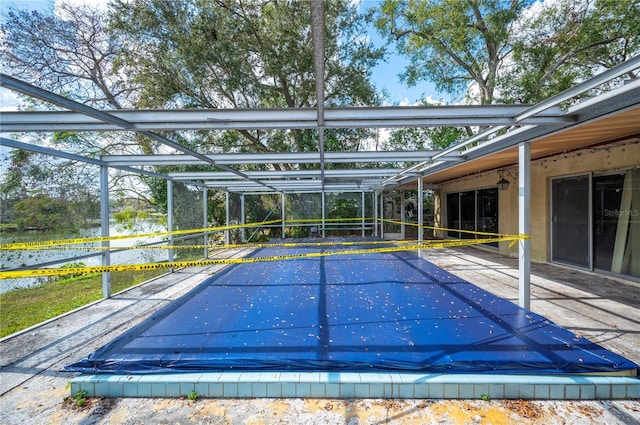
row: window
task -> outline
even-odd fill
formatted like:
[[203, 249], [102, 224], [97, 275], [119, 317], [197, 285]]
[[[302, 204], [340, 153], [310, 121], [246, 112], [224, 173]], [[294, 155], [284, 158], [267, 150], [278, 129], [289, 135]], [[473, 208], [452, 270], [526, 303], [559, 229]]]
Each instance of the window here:
[[[498, 190], [494, 188], [447, 194], [446, 206], [447, 208], [447, 227], [450, 229], [458, 229], [473, 232], [479, 232], [498, 233]], [[492, 237], [489, 236], [466, 232], [458, 232], [454, 230], [448, 230], [448, 237], [467, 239], [483, 238]], [[498, 247], [498, 242], [488, 244], [488, 245]]]

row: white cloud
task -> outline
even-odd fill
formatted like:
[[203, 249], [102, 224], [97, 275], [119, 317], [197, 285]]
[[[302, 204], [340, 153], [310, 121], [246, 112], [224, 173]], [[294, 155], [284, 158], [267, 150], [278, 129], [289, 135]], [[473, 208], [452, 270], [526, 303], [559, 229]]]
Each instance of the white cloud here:
[[54, 0], [54, 9], [59, 8], [60, 4], [65, 3], [76, 6], [80, 6], [85, 5], [90, 6], [93, 8], [106, 10], [109, 2], [102, 0]]
[[423, 99], [425, 100], [431, 105], [446, 105], [447, 103], [443, 98], [435, 99], [430, 95]]
[[382, 146], [387, 142], [390, 136], [390, 129], [386, 128], [378, 128], [374, 130], [377, 135], [367, 140], [363, 140], [359, 150], [364, 151], [377, 151], [381, 150]]
[[61, 6], [63, 4], [67, 4], [73, 8], [79, 7], [86, 6], [94, 10], [103, 11], [106, 13], [108, 5], [108, 2], [101, 0], [54, 0], [54, 15], [60, 18], [65, 19], [65, 13]]
[[18, 110], [18, 105], [19, 107], [20, 101], [18, 95], [14, 92], [8, 89], [4, 88], [0, 88], [0, 111], [14, 111]]

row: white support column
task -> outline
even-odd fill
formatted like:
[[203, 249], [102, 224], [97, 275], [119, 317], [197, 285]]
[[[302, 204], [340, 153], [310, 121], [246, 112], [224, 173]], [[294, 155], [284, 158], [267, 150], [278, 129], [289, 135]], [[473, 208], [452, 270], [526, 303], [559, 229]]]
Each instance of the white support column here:
[[282, 227], [282, 239], [286, 238], [285, 237], [285, 194], [283, 191], [281, 194], [281, 207]]
[[[531, 190], [530, 161], [530, 144], [525, 142], [519, 144], [519, 179], [518, 183], [519, 187], [519, 234], [530, 236]], [[519, 305], [524, 308], [530, 309], [530, 268], [531, 256], [530, 239], [521, 239], [519, 242]]]
[[321, 193], [321, 212], [322, 218], [321, 216], [322, 222], [321, 221], [322, 233], [322, 238], [326, 238], [325, 223], [325, 218], [326, 214], [325, 207], [326, 209], [325, 200], [325, 194], [324, 189]]
[[406, 227], [407, 227], [405, 223], [406, 215], [406, 192], [407, 191], [404, 190], [400, 191], [401, 207], [401, 211], [399, 220], [401, 223], [401, 239], [405, 239], [406, 235]]
[[[103, 165], [100, 169], [100, 204], [101, 226], [101, 237], [108, 237], [110, 233], [109, 228], [109, 212], [108, 167]], [[111, 298], [111, 272], [102, 272], [102, 294], [103, 298]], [[102, 266], [110, 266], [110, 241], [107, 240], [102, 242], [102, 247], [108, 248], [102, 251], [101, 262]]]
[[245, 212], [245, 194], [243, 193], [242, 192], [240, 202], [241, 200], [241, 223], [242, 225], [240, 234], [241, 238], [241, 242], [244, 243], [245, 241]]
[[[208, 208], [207, 203], [208, 191], [207, 187], [203, 187], [203, 228], [208, 228]], [[205, 231], [203, 236], [203, 240], [204, 250], [203, 258], [208, 259], [208, 242], [209, 232]]]
[[383, 190], [380, 194], [380, 206], [379, 210], [380, 214], [380, 238], [384, 240], [384, 194]]
[[423, 190], [423, 181], [421, 177], [418, 180], [418, 198], [417, 203], [418, 214], [417, 218], [418, 222], [418, 232], [417, 234], [419, 243], [422, 243], [424, 239], [424, 227], [423, 229], [424, 222], [423, 211], [424, 207]]
[[374, 232], [374, 237], [378, 237], [378, 192], [373, 192], [373, 207], [374, 213], [373, 211], [374, 218], [373, 222]]
[[362, 222], [361, 220], [362, 230], [362, 237], [365, 237], [365, 193], [363, 190], [361, 193], [361, 214]]
[[[173, 195], [173, 180], [167, 180], [167, 220], [168, 230], [170, 233], [168, 242], [170, 246], [174, 247], [174, 237], [171, 233], [174, 229], [174, 223], [173, 206], [174, 202]], [[168, 261], [173, 263], [174, 259], [174, 249], [170, 248], [168, 251]], [[170, 271], [174, 271], [171, 268]]]
[[225, 199], [225, 215], [226, 221], [225, 221], [227, 228], [225, 231], [225, 244], [228, 245], [230, 244], [230, 232], [228, 228], [230, 225], [230, 194], [227, 190], [225, 193], [226, 194]]

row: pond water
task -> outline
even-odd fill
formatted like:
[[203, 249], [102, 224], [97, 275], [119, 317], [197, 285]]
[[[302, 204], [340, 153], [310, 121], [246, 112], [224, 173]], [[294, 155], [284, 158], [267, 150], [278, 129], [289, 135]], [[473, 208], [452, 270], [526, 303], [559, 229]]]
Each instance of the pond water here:
[[[60, 262], [46, 267], [58, 267], [71, 261], [81, 261], [88, 266], [100, 265], [101, 259], [99, 255], [78, 260], [74, 260], [73, 257], [93, 253], [100, 253], [101, 251], [86, 248], [90, 246], [99, 246], [100, 242], [82, 245], [67, 245], [79, 249], [56, 249], [1, 251], [0, 266], [3, 270], [49, 262], [58, 261]], [[84, 229], [71, 233], [49, 232], [3, 232], [0, 236], [0, 244], [11, 243], [60, 240], [78, 238], [100, 237], [100, 227]], [[160, 249], [130, 249], [119, 252], [111, 252], [111, 264], [134, 264], [166, 260], [168, 255], [166, 250]], [[133, 227], [126, 227], [111, 220], [110, 225], [110, 236], [143, 234], [159, 232], [165, 232], [166, 228], [155, 220], [138, 220]], [[0, 280], [0, 294], [14, 289], [34, 286], [45, 282], [47, 278], [32, 278], [10, 279]], [[112, 241], [111, 246], [131, 246], [161, 241], [167, 237], [164, 236], [155, 236], [151, 237], [135, 237]]]

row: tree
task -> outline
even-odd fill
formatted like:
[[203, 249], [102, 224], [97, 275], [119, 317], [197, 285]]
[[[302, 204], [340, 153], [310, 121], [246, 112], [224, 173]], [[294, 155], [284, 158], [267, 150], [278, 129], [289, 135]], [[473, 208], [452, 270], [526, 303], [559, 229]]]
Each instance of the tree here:
[[[514, 102], [535, 103], [570, 87], [591, 76], [626, 60], [640, 52], [640, 4], [635, 0], [601, 0], [593, 1], [557, 0], [553, 2], [539, 4], [522, 16], [513, 40], [514, 51], [512, 64], [505, 69], [504, 76], [500, 81], [501, 95], [502, 100], [509, 103]], [[630, 72], [626, 78], [638, 78], [638, 73]]]
[[[138, 105], [144, 107], [224, 108], [288, 108], [315, 107], [315, 77], [313, 71], [313, 52], [309, 3], [297, 1], [215, 1], [193, 0], [177, 2], [151, 0], [147, 1], [116, 1], [111, 7], [112, 30], [124, 46], [123, 57], [133, 71], [129, 76], [142, 89]], [[325, 70], [326, 103], [330, 105], [371, 105], [377, 102], [375, 90], [369, 80], [370, 69], [382, 55], [362, 38], [363, 23], [354, 6], [343, 0], [326, 2], [326, 59]], [[229, 150], [270, 151], [315, 151], [318, 147], [314, 132], [298, 130], [289, 131], [240, 130], [227, 133], [210, 133], [197, 141], [200, 150], [224, 147]]]
[[35, 11], [19, 10], [13, 9], [9, 11], [5, 24], [1, 26], [2, 36], [2, 49], [0, 53], [4, 70], [23, 80], [96, 107], [122, 108], [132, 94], [133, 89], [122, 75], [114, 71], [113, 67], [117, 51], [116, 47], [105, 31], [107, 22], [104, 13], [85, 4], [81, 5], [59, 2], [55, 14], [46, 14]]
[[[127, 72], [121, 63], [116, 70], [118, 48], [106, 31], [107, 21], [104, 12], [85, 4], [73, 4], [65, 2], [56, 2], [55, 13], [10, 9], [0, 30], [2, 35], [2, 47], [0, 51], [2, 70], [20, 79], [53, 92], [100, 109], [118, 109], [131, 106], [136, 94], [136, 88], [130, 84], [126, 77]], [[53, 145], [57, 149], [92, 157], [107, 153], [154, 153], [154, 146], [150, 140], [125, 132], [93, 133], [60, 132], [45, 135], [37, 140], [32, 138], [31, 143]], [[42, 109], [42, 102], [25, 98], [26, 109]]]
[[411, 86], [424, 79], [433, 81], [440, 90], [455, 94], [474, 86], [479, 90], [478, 103], [489, 104], [498, 101], [505, 103], [533, 103], [558, 93], [603, 70], [619, 63], [638, 53], [640, 42], [640, 4], [635, 0], [549, 0], [542, 2], [526, 0], [385, 0], [379, 9], [370, 14], [377, 28], [391, 43], [395, 43], [399, 53], [410, 56], [410, 64], [402, 76]]
[[466, 128], [458, 127], [440, 127], [428, 128], [412, 128], [396, 129], [391, 132], [389, 138], [383, 147], [384, 150], [434, 150], [443, 149], [470, 136]]
[[[382, 150], [389, 150], [393, 151], [398, 150], [411, 150], [418, 151], [443, 149], [465, 139], [473, 134], [471, 127], [427, 127], [405, 128], [399, 128], [391, 130], [388, 137], [383, 143]], [[425, 100], [424, 100], [419, 102], [421, 106], [438, 106]], [[387, 164], [392, 167], [396, 167], [400, 164]]]
[[11, 151], [7, 170], [0, 180], [0, 192], [2, 204], [0, 222], [16, 224], [19, 228], [50, 229], [57, 229], [86, 226], [89, 220], [99, 217], [99, 200], [97, 184], [97, 171], [85, 165], [53, 158], [37, 153], [16, 149]]
[[439, 90], [449, 93], [458, 94], [474, 83], [479, 89], [479, 104], [490, 104], [494, 102], [497, 77], [501, 65], [511, 52], [510, 40], [512, 35], [512, 26], [518, 15], [532, 0], [471, 0], [462, 2], [458, 0], [385, 0], [371, 17], [380, 33], [396, 46], [398, 52], [410, 58], [410, 63], [401, 77], [411, 86], [425, 79], [434, 82]]

